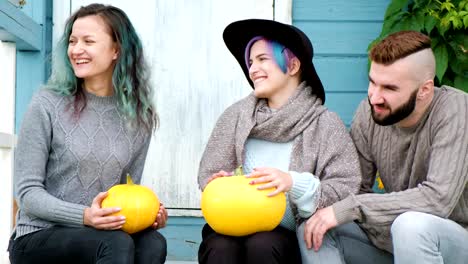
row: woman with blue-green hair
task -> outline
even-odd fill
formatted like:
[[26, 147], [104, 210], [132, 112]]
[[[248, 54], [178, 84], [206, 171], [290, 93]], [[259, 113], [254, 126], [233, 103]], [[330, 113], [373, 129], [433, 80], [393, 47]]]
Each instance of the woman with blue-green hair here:
[[167, 212], [162, 203], [154, 224], [149, 228], [131, 235], [121, 230], [126, 218], [118, 215], [120, 208], [102, 208], [101, 204], [107, 195], [106, 190], [117, 184], [124, 183], [128, 172], [136, 183], [140, 182], [151, 136], [158, 124], [158, 118], [153, 102], [149, 71], [145, 63], [141, 41], [126, 14], [116, 7], [98, 4], [93, 4], [80, 8], [67, 20], [64, 33], [55, 50], [52, 75], [46, 85], [35, 94], [24, 117], [19, 135], [15, 158], [15, 187], [19, 208], [16, 224], [8, 249], [11, 263], [34, 263], [38, 261], [48, 263], [164, 263], [167, 249], [166, 240], [156, 229], [166, 226]]

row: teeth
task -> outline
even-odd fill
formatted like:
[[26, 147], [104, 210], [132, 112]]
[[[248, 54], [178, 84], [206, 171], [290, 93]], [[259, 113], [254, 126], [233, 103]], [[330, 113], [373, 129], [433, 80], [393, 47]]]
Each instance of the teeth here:
[[263, 77], [261, 77], [256, 79], [255, 78], [254, 83], [256, 83], [262, 81], [267, 78]]
[[76, 60], [76, 64], [81, 64], [89, 62], [89, 60], [87, 59], [78, 59], [80, 60]]

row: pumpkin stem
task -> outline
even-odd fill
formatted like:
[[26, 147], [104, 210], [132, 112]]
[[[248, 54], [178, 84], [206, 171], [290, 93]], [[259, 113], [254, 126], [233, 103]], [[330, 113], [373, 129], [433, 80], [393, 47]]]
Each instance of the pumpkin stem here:
[[240, 165], [240, 166], [236, 168], [234, 172], [234, 176], [243, 176], [244, 174], [242, 165]]
[[129, 185], [133, 185], [134, 184], [129, 173], [127, 173], [127, 184]]

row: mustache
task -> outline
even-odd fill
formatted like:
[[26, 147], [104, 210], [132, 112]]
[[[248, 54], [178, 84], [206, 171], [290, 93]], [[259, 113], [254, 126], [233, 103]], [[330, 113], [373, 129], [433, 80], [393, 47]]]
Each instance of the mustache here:
[[369, 97], [368, 98], [368, 102], [372, 109], [374, 105], [375, 106], [382, 108], [389, 109], [390, 109], [389, 105], [385, 102], [380, 104], [372, 104]]

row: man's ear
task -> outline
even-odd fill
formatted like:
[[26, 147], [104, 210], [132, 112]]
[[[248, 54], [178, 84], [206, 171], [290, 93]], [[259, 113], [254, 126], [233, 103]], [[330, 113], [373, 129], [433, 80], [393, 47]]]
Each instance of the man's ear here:
[[418, 99], [422, 99], [427, 98], [427, 96], [433, 93], [434, 89], [434, 81], [430, 79], [428, 80], [426, 80], [420, 87], [417, 95]]
[[288, 71], [290, 75], [295, 75], [299, 73], [300, 72], [301, 64], [300, 60], [296, 57], [295, 57], [291, 59], [288, 64]]

